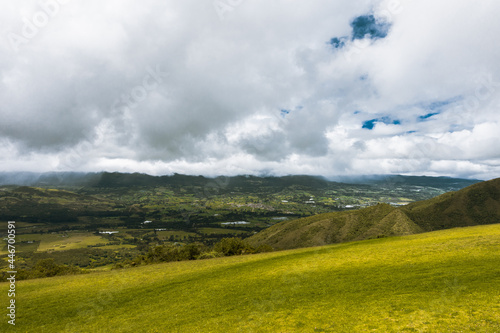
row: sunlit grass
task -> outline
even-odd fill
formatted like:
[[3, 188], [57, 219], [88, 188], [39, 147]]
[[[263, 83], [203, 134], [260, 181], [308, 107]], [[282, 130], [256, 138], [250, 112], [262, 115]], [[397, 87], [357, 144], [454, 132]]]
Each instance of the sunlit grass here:
[[136, 248], [136, 245], [128, 244], [117, 244], [115, 245], [107, 245], [96, 247], [97, 248], [103, 250], [110, 250], [127, 249], [132, 249]]
[[[87, 248], [89, 246], [94, 246], [100, 244], [104, 245], [110, 242], [106, 239], [88, 232], [68, 232], [70, 233], [36, 234], [20, 234], [16, 235], [16, 250], [18, 253], [24, 251], [36, 251], [40, 252], [53, 251], [62, 251], [66, 250]], [[0, 251], [0, 255], [7, 254], [7, 245], [5, 244]], [[112, 248], [136, 247], [134, 246], [123, 245], [125, 246], [114, 247]], [[34, 242], [30, 244], [26, 243], [27, 241]]]
[[109, 241], [99, 236], [84, 232], [82, 233], [78, 233], [61, 234], [30, 235], [20, 235], [22, 236], [26, 236], [27, 239], [34, 237], [40, 236], [40, 245], [38, 249], [39, 252], [49, 251], [50, 250], [55, 251], [85, 248], [89, 246], [100, 244], [105, 244], [109, 242]]
[[[455, 229], [410, 236], [380, 239], [321, 247], [244, 256], [162, 264], [76, 276], [68, 276], [18, 282], [16, 330], [25, 332], [296, 332], [500, 332], [500, 225], [485, 226]], [[0, 331], [8, 331], [5, 319], [0, 325]], [[7, 304], [6, 294], [1, 296], [2, 304]], [[8, 285], [0, 284], [4, 291]]]

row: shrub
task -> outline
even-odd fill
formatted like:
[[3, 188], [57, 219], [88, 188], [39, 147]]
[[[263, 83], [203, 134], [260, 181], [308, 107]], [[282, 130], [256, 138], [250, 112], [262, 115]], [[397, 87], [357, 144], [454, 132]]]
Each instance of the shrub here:
[[242, 254], [255, 253], [255, 248], [254, 248], [239, 238], [223, 238], [222, 240], [214, 245], [214, 250], [221, 253], [225, 256], [241, 255]]
[[158, 246], [151, 248], [145, 256], [145, 262], [168, 262], [173, 261], [194, 260], [198, 258], [202, 252], [202, 244], [193, 243], [184, 246], [174, 245], [166, 245]]
[[266, 244], [262, 244], [257, 247], [255, 251], [256, 253], [273, 252], [274, 250], [270, 245]]

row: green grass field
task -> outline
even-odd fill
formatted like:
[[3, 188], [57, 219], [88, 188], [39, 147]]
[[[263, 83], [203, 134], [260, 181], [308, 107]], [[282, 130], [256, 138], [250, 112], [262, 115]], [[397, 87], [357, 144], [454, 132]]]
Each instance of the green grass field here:
[[[40, 252], [51, 251], [61, 251], [73, 249], [79, 249], [100, 244], [109, 244], [108, 240], [88, 232], [70, 232], [65, 234], [60, 233], [46, 234], [21, 234], [16, 236], [17, 246], [16, 252], [36, 251]], [[0, 255], [7, 254], [7, 244], [5, 244], [0, 251]], [[24, 243], [28, 241], [32, 241], [32, 244]]]
[[40, 240], [40, 244], [38, 251], [42, 252], [47, 251], [57, 251], [73, 249], [84, 248], [90, 245], [105, 244], [109, 242], [100, 236], [97, 236], [87, 232], [71, 232], [66, 235], [62, 234], [47, 234], [41, 235], [31, 234], [18, 236], [18, 241], [25, 240]]
[[[454, 229], [409, 236], [379, 239], [320, 247], [243, 256], [153, 265], [81, 275], [21, 281], [17, 285], [17, 316], [15, 329], [8, 324], [6, 315], [0, 324], [0, 332], [363, 332], [500, 332], [500, 224]], [[2, 308], [6, 311], [8, 285], [0, 283]]]

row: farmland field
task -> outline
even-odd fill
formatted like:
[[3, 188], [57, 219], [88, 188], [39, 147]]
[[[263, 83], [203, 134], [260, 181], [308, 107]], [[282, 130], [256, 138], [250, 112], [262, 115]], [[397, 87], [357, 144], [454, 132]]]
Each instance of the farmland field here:
[[[99, 236], [86, 232], [72, 232], [74, 233], [56, 234], [23, 234], [17, 236], [17, 240], [20, 244], [18, 246], [18, 252], [25, 251], [37, 251], [41, 252], [50, 251], [60, 251], [65, 250], [85, 248], [89, 246], [94, 246], [98, 244], [107, 244], [108, 241]], [[6, 254], [6, 244], [0, 253], [1, 254]]]

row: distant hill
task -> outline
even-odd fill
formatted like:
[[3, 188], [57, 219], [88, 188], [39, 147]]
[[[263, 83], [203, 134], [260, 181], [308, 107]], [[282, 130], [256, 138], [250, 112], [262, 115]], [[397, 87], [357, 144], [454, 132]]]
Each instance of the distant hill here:
[[500, 223], [500, 178], [494, 180], [478, 183], [456, 192], [446, 193], [430, 200], [416, 202], [404, 207], [396, 208], [386, 204], [382, 204], [358, 210], [321, 214], [310, 217], [289, 221], [281, 222], [262, 231], [247, 240], [255, 246], [267, 244], [280, 249], [290, 249], [382, 237], [413, 234], [428, 231], [457, 227]]
[[480, 182], [479, 180], [464, 179], [447, 177], [412, 176], [394, 175], [362, 175], [360, 176], [344, 176], [331, 178], [331, 180], [345, 183], [356, 184], [392, 186], [404, 185], [421, 186], [428, 186], [442, 189], [450, 191], [459, 189]]
[[65, 172], [49, 172], [45, 173], [23, 172], [0, 172], [0, 185], [36, 186], [47, 186], [51, 187], [66, 186], [91, 186], [96, 184], [101, 179], [102, 173]]
[[65, 223], [78, 221], [78, 216], [116, 216], [116, 203], [111, 200], [84, 195], [79, 194], [63, 190], [38, 188], [23, 186], [13, 186], [0, 189], [0, 221], [17, 220], [35, 222]]

